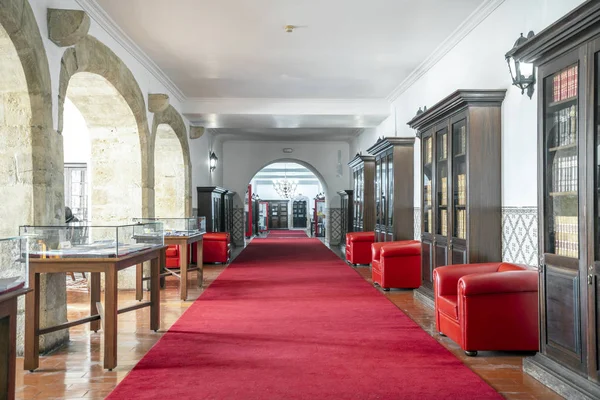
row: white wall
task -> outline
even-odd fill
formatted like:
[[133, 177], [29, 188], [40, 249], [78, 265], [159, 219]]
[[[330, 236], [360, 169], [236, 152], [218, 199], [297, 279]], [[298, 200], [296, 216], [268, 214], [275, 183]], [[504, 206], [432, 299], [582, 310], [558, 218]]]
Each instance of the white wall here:
[[[296, 162], [310, 169], [321, 181], [327, 198], [329, 207], [340, 207], [340, 199], [336, 192], [349, 188], [350, 182], [348, 170], [344, 168], [342, 176], [337, 176], [337, 152], [341, 149], [341, 165], [347, 165], [349, 158], [349, 144], [345, 142], [327, 142], [301, 143], [287, 142], [283, 144], [278, 142], [234, 141], [228, 141], [223, 144], [223, 156], [225, 160], [223, 164], [223, 187], [234, 190], [239, 194], [245, 193], [246, 187], [256, 173], [266, 166], [276, 161]], [[287, 155], [281, 150], [285, 147], [293, 148], [293, 153]]]
[[[254, 180], [252, 183], [253, 193], [256, 193], [261, 199], [266, 200], [278, 200], [283, 199], [276, 191], [272, 184], [257, 184]], [[319, 193], [324, 189], [318, 184], [299, 184], [295, 192], [297, 196], [301, 195], [309, 198], [310, 199], [314, 199], [318, 193]]]
[[[512, 85], [504, 55], [511, 48], [521, 32], [526, 35], [529, 30], [540, 31], [583, 2], [583, 0], [507, 0], [447, 54], [431, 69], [393, 102], [392, 115], [396, 114], [397, 136], [415, 136], [415, 132], [405, 124], [414, 116], [419, 107], [431, 106], [457, 89], [509, 89], [503, 104], [502, 125], [502, 202], [504, 206], [537, 206], [537, 200], [537, 126], [537, 108], [536, 93], [531, 100]], [[365, 131], [352, 144], [353, 154], [362, 150], [364, 154], [367, 148], [374, 144], [379, 136], [394, 136], [394, 119], [390, 117], [376, 129]], [[415, 149], [415, 207], [420, 204], [419, 178], [420, 174], [419, 143], [417, 139]]]
[[63, 133], [64, 163], [85, 163], [90, 167], [91, 153], [91, 141], [86, 121], [81, 113], [68, 97], [64, 104], [64, 126]]

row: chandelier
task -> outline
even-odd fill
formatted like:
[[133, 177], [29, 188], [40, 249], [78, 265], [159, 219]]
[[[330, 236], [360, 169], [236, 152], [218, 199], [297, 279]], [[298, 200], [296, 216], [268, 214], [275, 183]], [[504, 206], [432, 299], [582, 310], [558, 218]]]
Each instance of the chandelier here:
[[295, 192], [297, 188], [298, 182], [295, 180], [287, 180], [287, 164], [284, 164], [284, 179], [275, 179], [273, 182], [274, 189], [275, 189], [279, 196], [285, 199], [290, 199], [295, 196]]

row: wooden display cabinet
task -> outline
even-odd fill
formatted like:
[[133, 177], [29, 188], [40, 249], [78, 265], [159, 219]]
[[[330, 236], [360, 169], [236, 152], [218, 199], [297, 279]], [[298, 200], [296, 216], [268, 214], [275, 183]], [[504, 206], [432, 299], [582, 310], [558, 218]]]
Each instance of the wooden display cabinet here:
[[388, 137], [379, 139], [368, 151], [375, 157], [375, 240], [379, 242], [405, 240], [414, 239], [414, 137]]
[[341, 245], [345, 247], [346, 238], [346, 234], [353, 231], [353, 190], [343, 190], [337, 192], [341, 199]]
[[307, 226], [307, 204], [306, 200], [294, 200], [293, 203], [292, 213], [293, 215], [293, 228], [300, 228], [305, 229]]
[[510, 52], [516, 59], [534, 63], [538, 68], [537, 88], [538, 94], [538, 212], [540, 324], [540, 352], [524, 361], [524, 370], [567, 398], [600, 398], [600, 238], [600, 2], [588, 1], [520, 46]]
[[374, 189], [375, 167], [375, 160], [374, 156], [357, 154], [348, 164], [352, 171], [353, 181], [353, 232], [364, 232], [374, 231], [375, 227], [375, 198]]
[[417, 134], [421, 141], [421, 197], [422, 285], [414, 294], [429, 304], [433, 306], [433, 270], [441, 265], [501, 261], [502, 257], [501, 206], [501, 107], [506, 90], [458, 90], [426, 111], [414, 117], [408, 124], [417, 130]]

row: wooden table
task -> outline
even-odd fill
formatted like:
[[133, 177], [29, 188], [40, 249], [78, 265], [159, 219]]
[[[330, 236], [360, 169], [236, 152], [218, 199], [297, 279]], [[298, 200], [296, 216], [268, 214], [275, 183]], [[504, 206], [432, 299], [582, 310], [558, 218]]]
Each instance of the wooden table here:
[[17, 303], [18, 297], [27, 293], [31, 289], [19, 289], [0, 295], [0, 372], [0, 399], [7, 399], [11, 400], [15, 398], [15, 373], [16, 351], [16, 336], [17, 314]]
[[[114, 258], [29, 258], [29, 285], [33, 290], [26, 295], [24, 370], [33, 371], [39, 367], [39, 336], [85, 323], [90, 323], [91, 330], [98, 332], [102, 318], [104, 334], [104, 368], [110, 370], [117, 366], [117, 315], [123, 313], [150, 306], [150, 329], [156, 332], [160, 325], [160, 268], [165, 265], [166, 253], [166, 246], [160, 246]], [[75, 272], [90, 273], [90, 316], [51, 327], [40, 328], [40, 273], [64, 273]], [[151, 290], [150, 301], [140, 303], [118, 310], [117, 297], [117, 272], [144, 262], [151, 261]], [[100, 273], [105, 274], [105, 299], [103, 310], [98, 310], [97, 305], [100, 301], [101, 296]]]
[[[179, 273], [169, 269], [162, 273], [161, 276], [172, 275], [176, 277], [180, 280], [179, 292], [181, 300], [187, 300], [188, 292], [188, 272], [197, 271], [197, 284], [200, 289], [203, 284], [203, 234], [188, 236], [165, 236], [164, 241], [165, 245], [175, 245], [179, 246]], [[143, 281], [149, 279], [143, 277], [143, 264], [138, 264], [136, 268], [136, 299], [140, 301], [143, 299]], [[194, 243], [197, 243], [196, 248], [196, 266], [190, 266], [187, 261], [188, 257], [188, 247]]]

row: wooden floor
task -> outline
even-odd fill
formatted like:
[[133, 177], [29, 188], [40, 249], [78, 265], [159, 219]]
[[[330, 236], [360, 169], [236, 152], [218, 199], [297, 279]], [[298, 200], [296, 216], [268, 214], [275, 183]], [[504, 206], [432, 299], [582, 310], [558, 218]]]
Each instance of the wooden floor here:
[[[91, 334], [87, 324], [70, 329], [70, 340], [69, 344], [49, 355], [40, 358], [40, 369], [33, 373], [23, 371], [23, 358], [17, 358], [17, 399], [102, 399], [113, 389], [169, 328], [186, 310], [203, 291], [192, 282], [188, 302], [179, 301], [176, 278], [168, 278], [166, 288], [161, 293], [161, 330], [156, 334], [149, 329], [149, 308], [119, 315], [118, 326], [118, 367], [110, 373], [102, 368], [102, 333]], [[562, 399], [558, 395], [528, 376], [522, 373], [522, 354], [481, 352], [476, 358], [467, 357], [450, 339], [436, 335], [433, 311], [414, 299], [411, 291], [381, 292], [424, 329], [508, 399]], [[88, 294], [85, 284], [71, 288], [68, 292], [68, 318], [73, 319], [88, 315]], [[225, 266], [206, 266], [204, 271], [205, 289], [220, 273]], [[119, 296], [120, 307], [135, 303], [135, 291], [120, 291]], [[368, 267], [354, 269], [370, 283], [370, 271]]]

